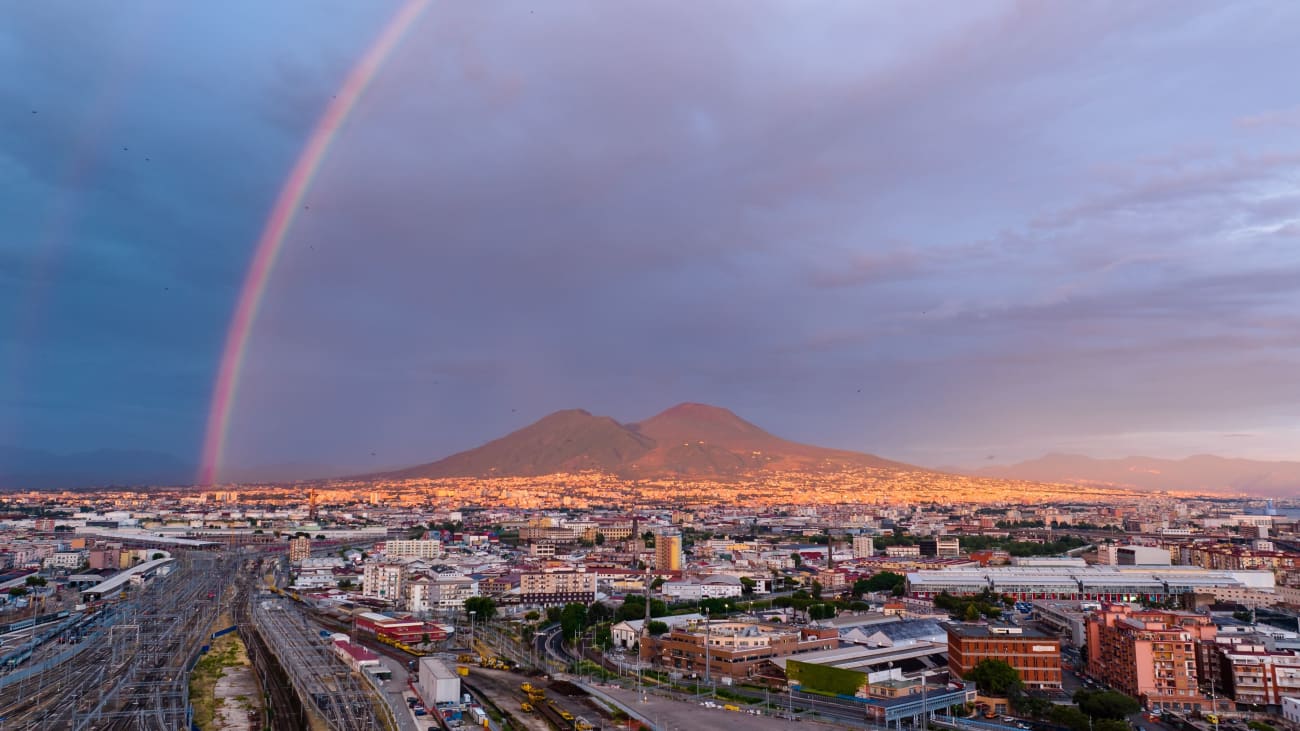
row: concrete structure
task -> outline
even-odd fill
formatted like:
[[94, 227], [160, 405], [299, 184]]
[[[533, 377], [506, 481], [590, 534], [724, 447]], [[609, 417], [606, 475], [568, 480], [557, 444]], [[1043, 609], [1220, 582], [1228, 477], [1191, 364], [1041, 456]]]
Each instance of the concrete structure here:
[[1208, 617], [1189, 613], [1135, 609], [1129, 605], [1108, 605], [1087, 617], [1088, 672], [1113, 688], [1136, 698], [1148, 709], [1187, 711], [1213, 708], [1211, 701], [1198, 691], [1198, 645], [1214, 641], [1216, 629]]
[[1047, 600], [1037, 600], [1032, 603], [1032, 610], [1034, 618], [1060, 632], [1070, 644], [1076, 647], [1083, 647], [1087, 642], [1086, 626], [1086, 616], [1088, 612], [1100, 609], [1102, 604], [1093, 601]]
[[[621, 621], [611, 627], [611, 639], [614, 647], [630, 649], [636, 645], [639, 641], [644, 623], [644, 619]], [[660, 621], [672, 628], [696, 623], [704, 619], [703, 615], [692, 613], [681, 615], [673, 615], [656, 618], [651, 621]]]
[[852, 541], [852, 548], [854, 559], [869, 558], [873, 556], [875, 551], [873, 537], [868, 535], [854, 535]]
[[959, 538], [955, 536], [935, 536], [920, 539], [919, 544], [920, 554], [924, 556], [954, 558], [959, 557], [961, 553]]
[[172, 558], [162, 558], [143, 563], [133, 568], [122, 572], [96, 585], [81, 591], [83, 601], [96, 601], [115, 598], [121, 594], [128, 586], [140, 586], [156, 576], [162, 576], [170, 573]]
[[726, 575], [713, 575], [696, 579], [666, 582], [661, 586], [661, 591], [664, 596], [673, 600], [691, 602], [706, 598], [740, 597], [744, 591], [738, 577]]
[[460, 678], [454, 671], [449, 669], [438, 659], [426, 656], [420, 659], [418, 671], [419, 678], [418, 683], [424, 701], [429, 704], [448, 703], [457, 703], [461, 702]]
[[1238, 645], [1230, 649], [1219, 647], [1223, 691], [1240, 704], [1254, 704], [1272, 706], [1280, 706], [1283, 697], [1300, 697], [1300, 655], [1293, 650], [1272, 651], [1261, 645]]
[[1059, 568], [1022, 566], [924, 570], [907, 572], [907, 587], [911, 597], [932, 598], [944, 591], [957, 595], [977, 594], [987, 590], [1002, 594], [1008, 594], [1021, 601], [1046, 600], [1090, 600], [1108, 602], [1162, 601], [1172, 596], [1195, 592], [1206, 587], [1233, 587], [1272, 590], [1275, 576], [1269, 571], [1221, 571], [1179, 566], [1158, 569], [1139, 567], [1065, 565]]
[[1040, 631], [1019, 626], [976, 624], [950, 624], [947, 629], [950, 668], [958, 676], [964, 678], [976, 664], [983, 660], [992, 659], [1005, 661], [1016, 670], [1025, 686], [1030, 689], [1061, 689], [1062, 673], [1059, 640]]
[[442, 553], [442, 542], [438, 540], [428, 539], [424, 540], [388, 540], [384, 546], [384, 555], [390, 558], [398, 558], [409, 557], [429, 559], [438, 558]]
[[1283, 698], [1281, 710], [1284, 720], [1294, 727], [1300, 728], [1300, 696], [1292, 697]]
[[297, 536], [289, 540], [288, 545], [288, 553], [290, 561], [294, 563], [300, 563], [305, 559], [309, 558], [311, 554], [311, 539], [307, 536]]
[[682, 553], [682, 538], [679, 532], [664, 532], [655, 536], [655, 568], [660, 572], [675, 571], [681, 571], [683, 566]]
[[798, 628], [749, 622], [704, 620], [691, 625], [680, 626], [659, 637], [646, 637], [640, 648], [640, 658], [668, 669], [691, 674], [723, 676], [738, 680], [752, 676], [760, 663], [811, 651], [833, 649], [839, 645], [838, 631], [832, 628]]
[[362, 593], [364, 597], [396, 602], [402, 599], [405, 576], [405, 568], [403, 564], [395, 562], [366, 563], [363, 569], [363, 580]]
[[528, 605], [553, 606], [574, 602], [589, 604], [595, 602], [597, 587], [597, 574], [583, 571], [563, 570], [565, 571], [543, 571], [522, 573], [520, 577], [520, 603]]
[[1129, 545], [1118, 547], [1116, 551], [1116, 563], [1121, 566], [1169, 566], [1171, 562], [1171, 555], [1168, 549], [1156, 547]]

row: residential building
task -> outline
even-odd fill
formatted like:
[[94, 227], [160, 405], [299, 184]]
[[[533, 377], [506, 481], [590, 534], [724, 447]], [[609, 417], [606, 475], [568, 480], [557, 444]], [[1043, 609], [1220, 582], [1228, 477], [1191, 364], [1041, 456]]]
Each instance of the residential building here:
[[852, 541], [852, 548], [854, 559], [869, 558], [874, 555], [874, 538], [869, 535], [854, 535]]
[[402, 563], [390, 562], [366, 563], [363, 570], [363, 580], [362, 595], [366, 597], [398, 602], [403, 596], [403, 590], [405, 574], [405, 568]]
[[524, 604], [545, 606], [560, 605], [573, 602], [589, 604], [596, 600], [597, 574], [583, 571], [562, 570], [525, 572], [520, 575], [520, 602]]
[[1220, 665], [1222, 672], [1222, 691], [1239, 704], [1280, 706], [1283, 697], [1300, 697], [1300, 656], [1293, 650], [1269, 650], [1263, 645], [1238, 645], [1231, 647], [1220, 647]]
[[392, 558], [415, 557], [413, 558], [431, 559], [438, 558], [442, 552], [442, 541], [432, 539], [425, 539], [423, 540], [390, 540], [385, 543], [384, 550], [385, 556]]
[[1171, 554], [1167, 548], [1133, 545], [1119, 546], [1116, 551], [1116, 564], [1123, 566], [1169, 566], [1171, 562]]
[[310, 556], [311, 552], [311, 539], [306, 536], [298, 536], [289, 540], [288, 552], [291, 563], [299, 563]]
[[1207, 616], [1183, 612], [1139, 609], [1127, 604], [1110, 604], [1087, 616], [1088, 672], [1109, 686], [1136, 698], [1148, 709], [1188, 711], [1213, 708], [1211, 701], [1198, 690], [1199, 645], [1214, 641], [1216, 627]]
[[1061, 689], [1062, 675], [1059, 638], [1029, 627], [979, 624], [954, 624], [947, 626], [950, 668], [957, 675], [964, 678], [981, 660], [993, 659], [1005, 661], [1016, 670], [1027, 689]]

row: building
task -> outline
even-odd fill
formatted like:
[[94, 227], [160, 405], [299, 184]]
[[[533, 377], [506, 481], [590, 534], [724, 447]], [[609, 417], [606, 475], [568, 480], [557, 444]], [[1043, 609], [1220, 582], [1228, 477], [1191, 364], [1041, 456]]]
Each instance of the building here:
[[874, 540], [872, 536], [868, 535], [854, 535], [852, 541], [852, 548], [854, 559], [869, 558], [874, 555]]
[[1263, 645], [1239, 645], [1232, 647], [1219, 647], [1223, 693], [1231, 696], [1236, 703], [1281, 706], [1283, 697], [1300, 697], [1300, 656], [1293, 650], [1269, 650]]
[[[611, 640], [614, 647], [630, 649], [637, 645], [641, 636], [645, 619], [635, 619], [621, 621], [611, 626]], [[660, 621], [670, 628], [698, 622], [704, 619], [703, 615], [692, 613], [681, 615], [672, 615], [656, 618], [651, 621]]]
[[663, 584], [660, 590], [666, 599], [682, 602], [693, 602], [708, 598], [740, 597], [743, 592], [743, 586], [738, 577], [722, 574], [680, 581], [670, 581]]
[[682, 538], [679, 532], [665, 532], [655, 536], [655, 568], [661, 572], [674, 571], [681, 571], [683, 566], [682, 553]]
[[1005, 661], [1016, 670], [1027, 689], [1060, 689], [1062, 682], [1060, 643], [1058, 638], [1034, 629], [1018, 626], [954, 623], [947, 626], [950, 669], [957, 675], [964, 678], [981, 660], [992, 659]]
[[806, 652], [837, 648], [839, 633], [835, 628], [802, 628], [735, 621], [704, 621], [672, 628], [665, 634], [655, 637], [647, 636], [639, 648], [641, 659], [669, 669], [693, 675], [708, 675], [739, 680], [753, 676], [761, 663]]
[[1200, 664], [1200, 644], [1213, 642], [1217, 629], [1208, 617], [1191, 613], [1138, 609], [1126, 604], [1112, 604], [1087, 616], [1088, 673], [1109, 686], [1136, 698], [1148, 709], [1187, 711], [1213, 708], [1211, 701], [1198, 690], [1198, 668]]
[[365, 597], [396, 602], [401, 600], [403, 595], [405, 568], [401, 563], [390, 562], [366, 563], [363, 570], [363, 589], [361, 594]]
[[596, 600], [597, 582], [597, 574], [583, 571], [537, 571], [520, 574], [520, 600], [521, 604], [547, 606], [568, 604], [572, 602], [590, 604]]
[[447, 626], [427, 622], [408, 616], [396, 617], [370, 612], [361, 612], [354, 617], [354, 626], [358, 632], [375, 635], [379, 639], [411, 645], [423, 644], [427, 640], [431, 642], [437, 642], [445, 639], [451, 634]]
[[298, 536], [289, 540], [288, 550], [289, 558], [292, 563], [300, 563], [305, 559], [309, 558], [311, 553], [311, 539], [306, 536]]
[[1285, 720], [1294, 727], [1300, 727], [1300, 696], [1295, 697], [1282, 698], [1282, 715]]
[[458, 675], [439, 660], [433, 657], [421, 657], [419, 664], [418, 681], [421, 696], [425, 704], [459, 703], [461, 699], [460, 679]]
[[390, 558], [401, 558], [408, 557], [428, 559], [438, 558], [442, 552], [442, 544], [441, 540], [428, 539], [424, 540], [390, 540], [385, 543], [384, 554]]
[[1127, 546], [1121, 546], [1116, 549], [1116, 563], [1121, 566], [1169, 566], [1171, 562], [1171, 554], [1167, 548], [1132, 545]]
[[891, 545], [885, 547], [885, 555], [892, 558], [920, 558], [922, 554], [921, 549], [919, 545]]
[[934, 536], [920, 539], [918, 544], [921, 556], [953, 558], [959, 557], [961, 553], [959, 538], [955, 536]]

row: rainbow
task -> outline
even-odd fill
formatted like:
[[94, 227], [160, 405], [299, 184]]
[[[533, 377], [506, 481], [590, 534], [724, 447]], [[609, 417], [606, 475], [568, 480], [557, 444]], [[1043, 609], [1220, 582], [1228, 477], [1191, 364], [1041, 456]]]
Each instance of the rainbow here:
[[198, 476], [199, 484], [213, 484], [225, 449], [231, 414], [252, 329], [280, 251], [302, 205], [303, 198], [329, 149], [367, 88], [406, 33], [415, 23], [427, 5], [427, 0], [406, 0], [348, 75], [339, 90], [318, 120], [281, 189], [260, 236], [229, 325], [209, 411]]

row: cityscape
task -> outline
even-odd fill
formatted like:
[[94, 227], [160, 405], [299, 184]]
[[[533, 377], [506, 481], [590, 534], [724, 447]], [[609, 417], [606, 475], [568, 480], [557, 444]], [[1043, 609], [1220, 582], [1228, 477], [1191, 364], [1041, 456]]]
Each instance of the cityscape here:
[[1029, 0], [697, 0], [436, 2], [429, 0], [0, 4], [0, 113], [0, 731], [1300, 731], [1300, 83], [1300, 5], [1266, 0]]

